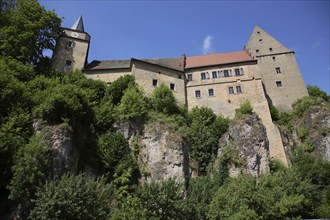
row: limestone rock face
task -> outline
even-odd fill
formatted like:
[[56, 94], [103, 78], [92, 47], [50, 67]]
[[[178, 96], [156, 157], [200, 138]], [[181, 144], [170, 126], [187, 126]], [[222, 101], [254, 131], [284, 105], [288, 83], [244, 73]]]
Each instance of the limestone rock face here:
[[218, 157], [221, 157], [225, 152], [229, 152], [230, 156], [229, 168], [230, 176], [236, 176], [241, 173], [247, 173], [256, 176], [269, 171], [269, 144], [266, 133], [266, 129], [257, 115], [254, 113], [251, 115], [245, 115], [241, 118], [233, 121], [230, 125], [228, 130], [219, 140], [219, 144]]
[[33, 123], [34, 133], [38, 133], [43, 132], [45, 133], [43, 140], [46, 144], [51, 150], [51, 170], [54, 175], [60, 175], [66, 172], [71, 172], [73, 173], [77, 171], [78, 166], [79, 154], [73, 144], [73, 133], [72, 129], [69, 125], [63, 124], [52, 126], [42, 126], [37, 122]]
[[302, 146], [304, 150], [311, 152], [321, 158], [330, 161], [330, 109], [328, 103], [323, 105], [316, 105], [311, 107], [297, 120], [295, 122], [291, 130], [281, 128], [281, 134], [288, 158], [292, 158], [292, 152], [295, 146]]
[[189, 171], [188, 147], [186, 141], [182, 137], [182, 136], [167, 126], [158, 122], [153, 122], [145, 125], [139, 139], [139, 164], [142, 169], [143, 175], [142, 181], [150, 182], [151, 181], [163, 181], [172, 178], [176, 179], [178, 181], [183, 182], [188, 175]]

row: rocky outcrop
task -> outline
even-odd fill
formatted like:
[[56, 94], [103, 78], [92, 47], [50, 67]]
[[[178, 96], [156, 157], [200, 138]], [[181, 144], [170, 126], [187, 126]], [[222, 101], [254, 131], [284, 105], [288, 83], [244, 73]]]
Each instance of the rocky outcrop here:
[[187, 143], [178, 132], [176, 132], [166, 125], [156, 122], [152, 122], [145, 125], [140, 136], [138, 137], [139, 153], [139, 163], [144, 177], [142, 181], [150, 182], [151, 181], [160, 181], [167, 180], [172, 178], [182, 182], [189, 176], [189, 170], [188, 147]]
[[37, 122], [34, 122], [33, 125], [34, 133], [44, 133], [43, 138], [42, 139], [51, 150], [51, 156], [50, 169], [53, 175], [60, 175], [64, 173], [69, 172], [75, 173], [77, 171], [78, 167], [79, 154], [73, 144], [73, 132], [71, 126], [64, 124], [57, 125], [53, 126], [44, 126]]
[[295, 119], [290, 128], [281, 127], [281, 132], [282, 138], [288, 158], [292, 158], [292, 153], [295, 147], [299, 146], [303, 148], [304, 151], [310, 152], [323, 159], [330, 161], [330, 112], [329, 103], [322, 103], [324, 104], [311, 106], [309, 109], [304, 112], [302, 116], [297, 119]]
[[241, 173], [247, 173], [256, 176], [269, 171], [269, 143], [267, 138], [266, 129], [257, 115], [254, 113], [251, 115], [244, 115], [239, 119], [235, 119], [230, 125], [228, 131], [220, 138], [219, 143], [218, 157], [220, 158], [223, 154], [228, 153], [230, 157], [229, 168], [230, 176], [236, 176]]

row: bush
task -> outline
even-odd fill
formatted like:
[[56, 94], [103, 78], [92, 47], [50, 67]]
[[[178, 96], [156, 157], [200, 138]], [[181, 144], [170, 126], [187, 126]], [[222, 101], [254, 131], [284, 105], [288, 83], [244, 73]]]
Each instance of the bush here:
[[107, 88], [107, 96], [109, 100], [112, 100], [113, 104], [116, 105], [120, 102], [127, 88], [129, 88], [133, 86], [135, 86], [135, 80], [134, 76], [130, 75], [126, 75], [120, 77], [109, 85]]
[[197, 108], [193, 108], [189, 114], [190, 127], [188, 132], [189, 134], [191, 145], [191, 155], [192, 159], [196, 161], [198, 166], [197, 170], [199, 174], [205, 174], [208, 165], [212, 159], [212, 157], [216, 155], [218, 147], [218, 141], [222, 134], [227, 131], [229, 122], [229, 120], [221, 117], [221, 116], [217, 117], [210, 108], [205, 107]]
[[318, 86], [314, 86], [308, 85], [307, 88], [309, 96], [314, 97], [318, 97], [324, 100], [329, 102], [329, 98], [330, 98], [327, 94], [327, 93], [321, 90]]
[[55, 179], [48, 182], [38, 190], [34, 204], [35, 206], [32, 210], [29, 216], [29, 219], [85, 219], [109, 219], [111, 215], [111, 200], [112, 195], [111, 186], [105, 183], [104, 178], [94, 179], [82, 174], [76, 176], [72, 175], [65, 175], [58, 179]]
[[19, 149], [15, 164], [13, 167], [13, 178], [12, 178], [9, 186], [10, 194], [9, 198], [20, 202], [28, 200], [34, 198], [34, 194], [38, 186], [42, 185], [45, 181], [47, 177], [48, 162], [50, 154], [49, 148], [47, 147], [42, 139], [44, 135], [40, 134], [31, 138], [29, 144]]
[[236, 117], [239, 117], [245, 114], [252, 114], [253, 108], [250, 101], [247, 100], [245, 101], [240, 104], [240, 108], [235, 110], [236, 112]]
[[269, 107], [270, 112], [272, 120], [274, 121], [278, 121], [280, 118], [280, 114], [278, 110], [274, 105], [270, 104]]
[[116, 167], [119, 163], [124, 157], [126, 155], [130, 153], [128, 142], [125, 139], [123, 134], [119, 132], [109, 132], [105, 134], [100, 136], [98, 142], [98, 156], [100, 157], [106, 171], [111, 179], [115, 171]]
[[169, 87], [164, 84], [160, 84], [162, 85], [154, 90], [150, 100], [152, 108], [156, 111], [159, 112], [166, 114], [174, 114], [179, 112], [179, 109], [176, 103], [176, 100], [174, 96], [172, 91], [169, 88]]
[[120, 120], [127, 121], [135, 120], [143, 118], [146, 114], [147, 113], [146, 102], [144, 97], [142, 93], [138, 88], [134, 87], [130, 87], [125, 91], [124, 95], [121, 100], [120, 105], [115, 109], [117, 109], [117, 113]]

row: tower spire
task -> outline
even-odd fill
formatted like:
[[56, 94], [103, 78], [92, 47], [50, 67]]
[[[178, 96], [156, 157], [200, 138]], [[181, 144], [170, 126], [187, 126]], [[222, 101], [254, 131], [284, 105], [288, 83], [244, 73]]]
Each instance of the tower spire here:
[[84, 28], [82, 16], [80, 16], [71, 28], [72, 29], [84, 32]]

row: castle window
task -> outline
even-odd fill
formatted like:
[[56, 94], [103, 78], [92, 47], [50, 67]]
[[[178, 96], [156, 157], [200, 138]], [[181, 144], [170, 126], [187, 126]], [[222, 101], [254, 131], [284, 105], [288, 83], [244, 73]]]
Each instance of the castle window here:
[[237, 68], [236, 70], [235, 68], [235, 76], [239, 76], [242, 75], [240, 71], [241, 70]]
[[180, 80], [182, 78], [181, 74], [179, 74], [178, 77]]
[[262, 42], [263, 40], [264, 39], [259, 39], [259, 42]]
[[273, 48], [269, 48], [269, 51], [272, 52], [273, 50]]
[[176, 85], [174, 83], [170, 83], [170, 88], [172, 91], [176, 91]]
[[212, 78], [218, 78], [217, 72], [216, 71], [212, 71]]
[[241, 86], [236, 86], [236, 89], [237, 93], [242, 93], [242, 89]]
[[157, 79], [153, 79], [152, 82], [152, 86], [157, 87], [158, 85], [158, 80]]
[[276, 61], [276, 57], [274, 56], [272, 57], [273, 61]]
[[67, 41], [66, 47], [68, 48], [72, 48], [73, 46], [73, 41]]
[[281, 73], [281, 71], [280, 67], [276, 67], [276, 73], [279, 74]]
[[260, 34], [260, 31], [259, 31], [256, 33]]
[[214, 96], [214, 89], [208, 89], [208, 92], [209, 96]]
[[201, 80], [205, 80], [206, 78], [206, 74], [207, 73], [203, 72], [201, 74]]
[[196, 90], [195, 92], [195, 96], [196, 98], [200, 98], [201, 97], [201, 93], [200, 90]]
[[71, 66], [72, 62], [71, 60], [66, 60], [66, 64], [67, 66]]
[[229, 93], [230, 94], [234, 94], [234, 88], [232, 87], [228, 87]]
[[229, 71], [228, 70], [224, 70], [224, 77], [229, 77]]
[[259, 53], [259, 50], [256, 50], [256, 53]]
[[241, 70], [240, 74], [243, 75], [244, 75], [244, 71], [242, 67], [240, 70]]
[[192, 74], [188, 74], [188, 81], [192, 81], [193, 79]]
[[282, 85], [282, 82], [280, 81], [276, 81], [276, 86], [280, 88], [280, 87], [284, 87]]

